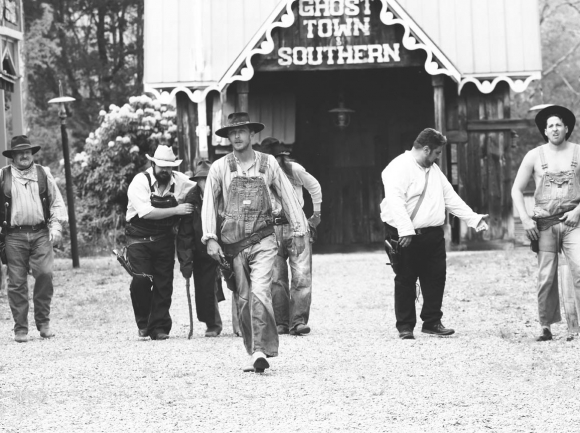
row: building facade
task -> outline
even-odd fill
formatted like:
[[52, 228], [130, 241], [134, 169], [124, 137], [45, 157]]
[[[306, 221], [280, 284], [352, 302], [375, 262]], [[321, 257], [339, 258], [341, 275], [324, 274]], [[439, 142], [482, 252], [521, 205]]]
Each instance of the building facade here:
[[383, 190], [380, 174], [389, 161], [410, 147], [419, 131], [428, 126], [442, 130], [450, 140], [440, 166], [465, 201], [477, 212], [490, 214], [491, 230], [481, 235], [470, 232], [457, 221], [450, 220], [454, 243], [502, 241], [514, 239], [514, 225], [510, 192], [512, 180], [510, 150], [515, 129], [528, 125], [526, 121], [510, 119], [510, 93], [524, 91], [530, 82], [541, 77], [540, 33], [537, 0], [166, 0], [145, 0], [145, 89], [161, 98], [177, 100], [180, 154], [189, 166], [198, 158], [215, 159], [231, 151], [225, 140], [213, 135], [232, 111], [248, 111], [252, 118], [267, 126], [255, 139], [273, 136], [293, 146], [292, 155], [322, 183], [324, 224], [320, 226], [320, 244], [370, 243], [382, 241], [384, 235], [379, 213]]

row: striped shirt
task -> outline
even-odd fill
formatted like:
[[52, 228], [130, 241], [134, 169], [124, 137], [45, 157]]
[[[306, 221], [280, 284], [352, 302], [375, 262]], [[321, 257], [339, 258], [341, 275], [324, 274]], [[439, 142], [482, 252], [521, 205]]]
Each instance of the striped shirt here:
[[[38, 181], [31, 178], [27, 178], [19, 177], [15, 168], [11, 166], [12, 174], [12, 180], [11, 193], [12, 197], [11, 226], [37, 225], [44, 221], [44, 217], [42, 203], [40, 197]], [[48, 224], [51, 231], [62, 231], [62, 223], [68, 220], [67, 210], [60, 191], [53, 176], [51, 174], [48, 168], [42, 167], [45, 171], [47, 175], [47, 183], [49, 202], [50, 218]]]
[[203, 234], [202, 241], [205, 245], [209, 239], [217, 239], [216, 233], [217, 229], [216, 224], [217, 215], [224, 216], [225, 206], [229, 197], [228, 192], [233, 178], [237, 176], [254, 177], [261, 176], [269, 190], [272, 189], [281, 199], [282, 207], [287, 218], [292, 225], [295, 236], [303, 236], [307, 226], [306, 219], [292, 185], [273, 156], [268, 155], [268, 163], [265, 174], [260, 173], [260, 152], [254, 151], [255, 158], [252, 165], [245, 171], [242, 170], [239, 160], [234, 156], [237, 168], [235, 173], [231, 172], [225, 156], [212, 164], [207, 177], [202, 208], [202, 222]]

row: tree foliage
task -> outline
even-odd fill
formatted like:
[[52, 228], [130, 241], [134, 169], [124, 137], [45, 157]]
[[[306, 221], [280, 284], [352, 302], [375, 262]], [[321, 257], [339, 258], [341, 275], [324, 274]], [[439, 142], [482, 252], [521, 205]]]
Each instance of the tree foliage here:
[[122, 227], [127, 206], [127, 189], [134, 176], [149, 164], [145, 153], [153, 154], [159, 144], [175, 146], [177, 132], [175, 108], [171, 105], [166, 105], [145, 95], [129, 98], [129, 102], [121, 107], [112, 104], [107, 112], [102, 109], [99, 114], [100, 126], [88, 135], [83, 151], [76, 154], [73, 159], [73, 174], [78, 200], [77, 212], [83, 240], [89, 243], [98, 243], [102, 236], [107, 234], [110, 230]]

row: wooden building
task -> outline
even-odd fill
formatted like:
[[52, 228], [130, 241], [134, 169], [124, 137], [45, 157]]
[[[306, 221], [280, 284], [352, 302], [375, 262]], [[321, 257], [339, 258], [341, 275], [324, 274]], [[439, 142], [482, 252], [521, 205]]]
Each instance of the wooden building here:
[[510, 93], [523, 91], [531, 81], [541, 77], [540, 33], [537, 0], [163, 0], [145, 0], [145, 89], [167, 99], [177, 98], [180, 152], [190, 166], [195, 158], [215, 159], [230, 151], [226, 141], [213, 134], [232, 111], [249, 111], [252, 119], [266, 123], [266, 128], [256, 139], [273, 136], [293, 145], [293, 156], [322, 183], [324, 200], [320, 242], [326, 244], [376, 243], [384, 238], [378, 209], [384, 193], [380, 174], [389, 161], [411, 147], [414, 138], [426, 126], [444, 131], [450, 142], [440, 165], [460, 194], [477, 212], [491, 214], [491, 230], [481, 236], [452, 221], [453, 242], [504, 241], [515, 237], [510, 192], [512, 182], [510, 153], [513, 131], [527, 122], [510, 118]]
[[7, 159], [1, 155], [1, 152], [9, 148], [11, 136], [24, 134], [23, 94], [24, 68], [24, 61], [22, 55], [24, 25], [21, 0], [4, 0], [0, 3], [2, 12], [0, 19], [0, 50], [2, 65], [0, 72], [0, 163], [2, 167], [7, 165]]

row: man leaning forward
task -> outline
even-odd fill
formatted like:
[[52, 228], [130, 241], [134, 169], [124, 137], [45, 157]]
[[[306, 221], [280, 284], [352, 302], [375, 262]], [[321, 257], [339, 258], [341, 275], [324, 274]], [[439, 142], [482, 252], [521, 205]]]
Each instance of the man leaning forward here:
[[[246, 351], [252, 356], [252, 365], [243, 370], [261, 372], [270, 366], [266, 358], [277, 356], [279, 343], [271, 295], [272, 272], [278, 249], [274, 232], [271, 200], [269, 189], [273, 189], [280, 198], [284, 212], [290, 222], [293, 232], [293, 248], [299, 255], [305, 250], [304, 238], [307, 222], [290, 181], [284, 174], [273, 156], [254, 151], [251, 146], [251, 141], [255, 133], [265, 128], [261, 123], [251, 122], [247, 112], [229, 114], [227, 126], [216, 131], [216, 135], [229, 139], [234, 151], [212, 164], [207, 179], [202, 210], [203, 242], [207, 244], [207, 253], [218, 262], [228, 256], [232, 264], [236, 282], [236, 292], [233, 298], [237, 300], [240, 326]], [[218, 242], [216, 216], [219, 215], [221, 246]]]
[[422, 332], [433, 335], [444, 336], [453, 334], [455, 330], [443, 327], [441, 320], [443, 314], [441, 310], [446, 278], [446, 256], [443, 226], [447, 210], [463, 220], [478, 231], [487, 230], [487, 225], [483, 219], [488, 216], [474, 213], [457, 194], [448, 180], [435, 163], [441, 155], [443, 146], [447, 143], [446, 138], [438, 131], [428, 128], [420, 133], [414, 143], [412, 149], [394, 159], [383, 171], [382, 178], [385, 188], [385, 197], [381, 204], [381, 218], [385, 223], [387, 240], [397, 242], [400, 248], [400, 264], [395, 276], [395, 307], [396, 325], [401, 339], [414, 339], [413, 330], [416, 324], [415, 300], [416, 296], [416, 283], [419, 278], [423, 298], [423, 305], [421, 315], [423, 321]]

